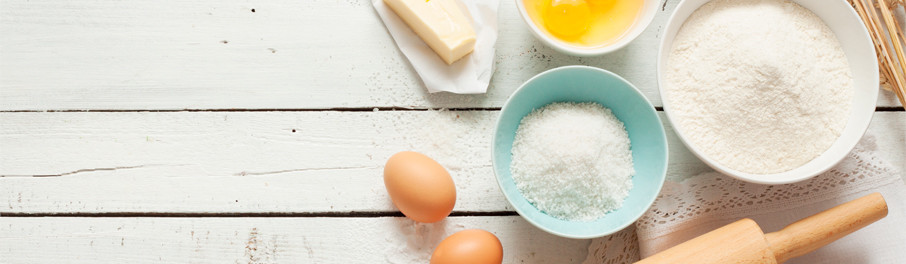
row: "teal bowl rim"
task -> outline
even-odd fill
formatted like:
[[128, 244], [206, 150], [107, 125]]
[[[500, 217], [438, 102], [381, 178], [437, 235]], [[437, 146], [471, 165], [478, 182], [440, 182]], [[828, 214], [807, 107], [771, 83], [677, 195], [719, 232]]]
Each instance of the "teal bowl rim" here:
[[[563, 237], [575, 239], [587, 239], [607, 236], [622, 230], [634, 223], [651, 207], [661, 191], [666, 180], [666, 175], [669, 164], [669, 145], [666, 136], [666, 131], [663, 124], [663, 120], [657, 115], [657, 110], [640, 90], [630, 82], [618, 75], [606, 70], [596, 67], [580, 65], [572, 65], [570, 66], [563, 66], [547, 70], [534, 76], [521, 84], [519, 88], [512, 93], [501, 109], [495, 124], [494, 134], [491, 143], [492, 169], [494, 172], [498, 187], [503, 194], [507, 201], [520, 216], [534, 226], [549, 233]], [[580, 236], [566, 234], [547, 228], [526, 215], [520, 208], [514, 205], [513, 198], [505, 192], [501, 178], [497, 171], [496, 151], [497, 133], [501, 125], [503, 114], [510, 106], [513, 97], [523, 91], [527, 84], [542, 76], [558, 71], [569, 70], [574, 69], [589, 69], [614, 78], [626, 84], [637, 95], [643, 98], [648, 107], [655, 113], [654, 117], [658, 122], [664, 146], [663, 161], [664, 171], [660, 176], [660, 180], [655, 189], [659, 191], [651, 195], [646, 203], [645, 209], [641, 211], [632, 217], [633, 221], [628, 221], [617, 228], [603, 232], [584, 235]]]

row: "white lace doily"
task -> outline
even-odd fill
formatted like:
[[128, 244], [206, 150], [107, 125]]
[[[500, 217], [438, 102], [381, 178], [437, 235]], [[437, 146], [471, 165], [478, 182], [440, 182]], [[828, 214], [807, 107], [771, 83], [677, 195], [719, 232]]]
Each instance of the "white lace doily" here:
[[[690, 178], [682, 182], [667, 182], [654, 204], [636, 223], [635, 228], [628, 228], [611, 236], [593, 240], [588, 250], [588, 256], [584, 263], [630, 263], [713, 229], [738, 219], [747, 217], [755, 219], [766, 232], [775, 231], [799, 219], [852, 199], [870, 191], [881, 191], [887, 200], [890, 212], [887, 218], [864, 229], [880, 229], [873, 225], [896, 224], [906, 219], [906, 192], [900, 173], [876, 156], [874, 141], [868, 136], [841, 163], [829, 171], [804, 182], [782, 185], [762, 185], [743, 182], [714, 172], [707, 173]], [[885, 250], [885, 245], [874, 247], [872, 250], [891, 253], [871, 257], [867, 260], [882, 260], [904, 258], [902, 250]], [[819, 254], [809, 254], [819, 257], [838, 259], [846, 256], [831, 256]], [[849, 236], [861, 235], [867, 237], [866, 231], [860, 231]], [[859, 258], [857, 262], [867, 263], [866, 258]], [[906, 240], [906, 234], [894, 239]], [[906, 228], [899, 227], [899, 232], [906, 233]], [[839, 246], [846, 243], [835, 243], [830, 245]]]
[[630, 226], [625, 229], [611, 235], [601, 238], [593, 239], [588, 249], [588, 254], [586, 259], [583, 264], [601, 263], [610, 264], [631, 263], [639, 260], [639, 251], [637, 235], [635, 226]]

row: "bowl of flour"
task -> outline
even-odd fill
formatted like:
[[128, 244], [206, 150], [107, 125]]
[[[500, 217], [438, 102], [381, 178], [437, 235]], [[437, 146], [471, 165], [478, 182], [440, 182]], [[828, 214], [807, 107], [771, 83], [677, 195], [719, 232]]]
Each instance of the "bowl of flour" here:
[[604, 236], [623, 229], [639, 218], [653, 203], [665, 180], [668, 154], [665, 132], [657, 112], [640, 91], [627, 81], [613, 73], [597, 68], [585, 66], [565, 66], [541, 73], [527, 81], [508, 99], [500, 113], [493, 141], [493, 167], [501, 190], [513, 209], [529, 222], [539, 228], [556, 235], [572, 238], [591, 238]]
[[806, 180], [831, 168], [848, 154], [866, 131], [874, 111], [878, 93], [878, 68], [873, 44], [859, 17], [845, 1], [805, 0], [687, 0], [680, 3], [669, 20], [663, 35], [658, 58], [658, 82], [666, 113], [681, 140], [699, 158], [717, 171], [745, 181], [764, 184], [783, 184]]

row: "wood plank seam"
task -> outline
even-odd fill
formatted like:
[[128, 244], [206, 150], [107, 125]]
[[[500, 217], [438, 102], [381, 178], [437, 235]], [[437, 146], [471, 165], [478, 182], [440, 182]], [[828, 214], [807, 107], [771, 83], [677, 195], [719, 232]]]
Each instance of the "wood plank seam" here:
[[[460, 111], [500, 111], [502, 107], [481, 107], [459, 108], [432, 108], [414, 107], [410, 108], [406, 107], [353, 107], [349, 108], [272, 108], [274, 109], [264, 108], [230, 109], [115, 109], [69, 109], [47, 110], [0, 110], [0, 113], [24, 113], [45, 112], [50, 113], [61, 112], [65, 113], [69, 112], [90, 113], [112, 113], [135, 112], [363, 112], [386, 111], [433, 111], [437, 110]], [[904, 108], [885, 106], [877, 106], [875, 112], [905, 112]], [[655, 110], [660, 112], [664, 111], [664, 108], [656, 105]]]
[[[395, 107], [375, 106], [373, 107], [349, 107], [327, 108], [234, 108], [212, 109], [193, 109], [189, 108], [185, 109], [65, 109], [43, 110], [0, 110], [0, 113], [24, 113], [39, 112], [44, 113], [65, 112], [108, 113], [131, 112], [363, 112], [386, 111], [432, 111], [442, 109], [452, 111], [500, 111], [502, 107], [472, 107], [450, 108], [401, 107]], [[660, 106], [655, 109], [662, 109]]]
[[[93, 217], [116, 218], [149, 217], [180, 218], [200, 218], [223, 217], [296, 217], [300, 218], [309, 217], [326, 217], [349, 218], [382, 217], [405, 217], [400, 211], [383, 211], [369, 212], [353, 211], [351, 212], [266, 212], [244, 213], [226, 213], [192, 212], [177, 213], [165, 212], [63, 212], [14, 213], [0, 213], [0, 217]], [[515, 216], [519, 214], [514, 211], [454, 211], [448, 217], [499, 216]]]

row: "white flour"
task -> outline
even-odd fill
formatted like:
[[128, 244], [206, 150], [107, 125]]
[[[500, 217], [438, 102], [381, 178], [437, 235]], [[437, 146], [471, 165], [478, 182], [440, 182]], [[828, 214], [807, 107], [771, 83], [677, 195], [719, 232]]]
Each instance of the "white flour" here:
[[633, 166], [628, 135], [621, 121], [617, 119], [609, 109], [594, 103], [554, 103], [533, 111], [520, 122], [513, 144], [511, 170], [516, 185], [525, 198], [543, 212], [559, 219], [589, 221], [602, 217], [608, 212], [621, 207], [623, 202], [632, 186], [631, 179], [635, 172]]
[[848, 121], [854, 89], [848, 62], [833, 32], [814, 14], [797, 4], [781, 0], [714, 0], [696, 10], [684, 24], [674, 40], [666, 71], [666, 89], [671, 116], [691, 144], [722, 165], [740, 171], [758, 174], [778, 173], [796, 168], [810, 161], [828, 149], [836, 140]]

